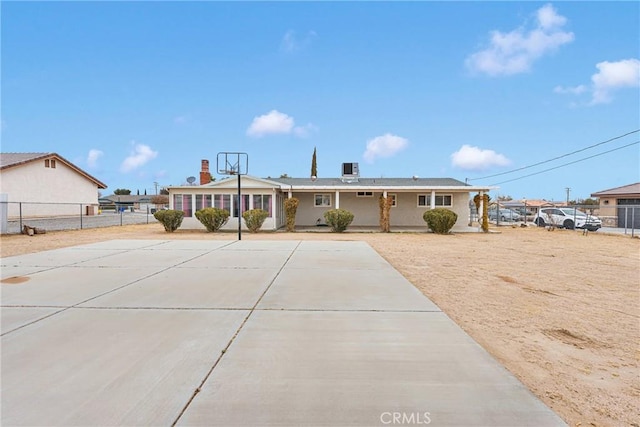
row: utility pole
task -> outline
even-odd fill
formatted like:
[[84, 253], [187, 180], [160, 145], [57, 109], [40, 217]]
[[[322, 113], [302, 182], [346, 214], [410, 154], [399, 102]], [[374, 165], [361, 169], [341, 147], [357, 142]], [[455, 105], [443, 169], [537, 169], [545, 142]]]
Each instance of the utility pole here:
[[155, 195], [158, 195], [158, 187], [159, 183], [158, 182], [154, 182], [155, 190]]
[[565, 189], [567, 194], [566, 197], [566, 205], [569, 206], [570, 194], [570, 192], [571, 188], [567, 187]]

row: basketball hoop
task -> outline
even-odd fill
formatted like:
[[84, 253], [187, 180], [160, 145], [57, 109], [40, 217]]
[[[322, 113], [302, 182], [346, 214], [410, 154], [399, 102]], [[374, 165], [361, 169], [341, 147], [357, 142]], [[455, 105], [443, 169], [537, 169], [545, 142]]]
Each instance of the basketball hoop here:
[[241, 190], [241, 176], [248, 174], [248, 154], [240, 152], [219, 152], [217, 155], [217, 170], [219, 174], [232, 176], [237, 174], [238, 178], [238, 205], [237, 209], [238, 215], [238, 240], [241, 240], [242, 215]]
[[217, 155], [217, 170], [219, 174], [226, 175], [246, 175], [248, 172], [248, 154], [241, 152], [219, 152]]

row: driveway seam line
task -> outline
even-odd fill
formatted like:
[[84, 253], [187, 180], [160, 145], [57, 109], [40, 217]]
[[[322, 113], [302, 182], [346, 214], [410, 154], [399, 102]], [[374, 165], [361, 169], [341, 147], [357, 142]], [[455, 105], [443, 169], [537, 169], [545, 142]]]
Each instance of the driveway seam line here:
[[[74, 308], [78, 308], [77, 306], [101, 297], [117, 291], [146, 279], [154, 276], [176, 267], [185, 263], [206, 255], [217, 250], [235, 243], [236, 242], [229, 242], [227, 244], [203, 253], [199, 255], [163, 269], [125, 284], [121, 286], [108, 291], [72, 305], [66, 307], [60, 310], [45, 316], [19, 326], [13, 329], [0, 334], [0, 338], [4, 336], [53, 316], [71, 309]], [[64, 265], [56, 268], [65, 267], [71, 267], [72, 265], [87, 261], [80, 261], [76, 263]], [[130, 249], [118, 253], [124, 253], [137, 249]], [[100, 259], [111, 255], [105, 255], [105, 256], [93, 259]]]
[[259, 297], [249, 312], [227, 344], [223, 349], [199, 385], [194, 391], [191, 396], [174, 421], [171, 425], [173, 427], [177, 424], [209, 378], [239, 334], [249, 319], [256, 309], [257, 305], [261, 302], [264, 296], [275, 282], [302, 242], [298, 241], [296, 245], [271, 281]]

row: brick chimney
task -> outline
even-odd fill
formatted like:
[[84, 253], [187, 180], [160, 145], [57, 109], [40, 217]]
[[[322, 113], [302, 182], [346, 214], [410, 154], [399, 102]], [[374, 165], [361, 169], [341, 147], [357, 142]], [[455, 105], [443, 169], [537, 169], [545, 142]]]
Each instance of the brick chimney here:
[[201, 163], [200, 181], [200, 185], [209, 184], [212, 180], [211, 175], [209, 171], [209, 161], [204, 159], [203, 159]]

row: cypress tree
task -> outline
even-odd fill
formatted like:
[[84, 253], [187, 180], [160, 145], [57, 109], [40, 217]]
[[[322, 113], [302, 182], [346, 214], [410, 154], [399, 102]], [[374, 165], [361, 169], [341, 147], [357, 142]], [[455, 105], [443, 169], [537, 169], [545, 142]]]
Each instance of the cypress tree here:
[[316, 147], [314, 147], [314, 150], [312, 158], [311, 169], [311, 176], [313, 177], [317, 177], [317, 170], [316, 151]]

